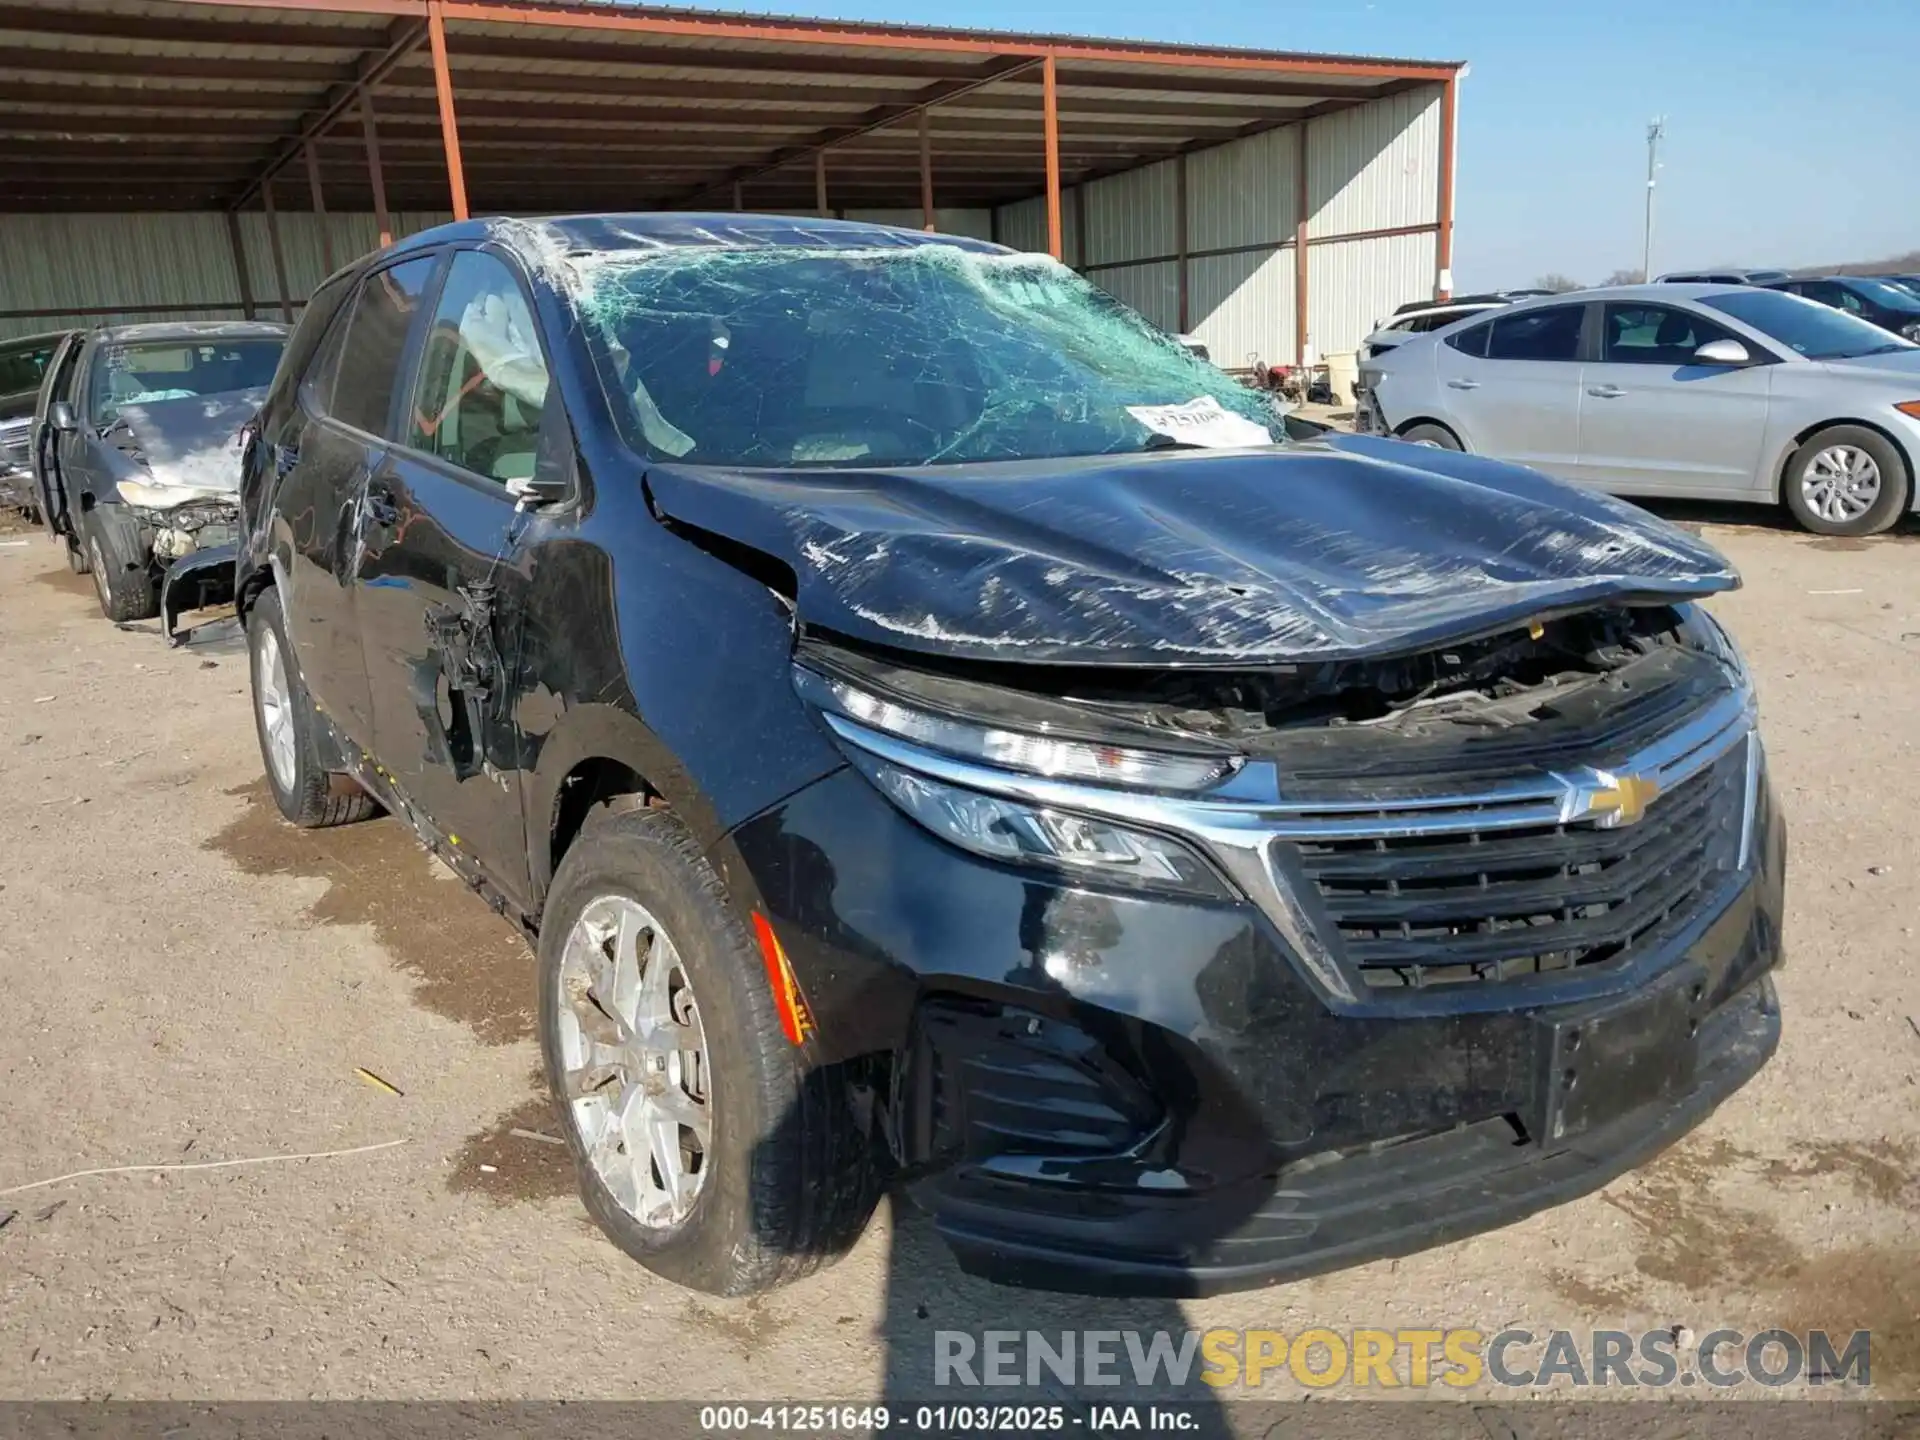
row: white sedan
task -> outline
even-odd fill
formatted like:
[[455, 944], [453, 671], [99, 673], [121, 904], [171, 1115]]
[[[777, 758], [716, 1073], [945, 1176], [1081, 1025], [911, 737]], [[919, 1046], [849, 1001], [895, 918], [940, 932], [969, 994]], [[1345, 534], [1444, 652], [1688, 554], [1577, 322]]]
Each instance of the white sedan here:
[[1784, 503], [1803, 527], [1825, 534], [1862, 535], [1884, 531], [1916, 505], [1916, 461], [1920, 459], [1920, 347], [1845, 313], [1781, 292], [1748, 286], [1659, 284], [1592, 290], [1521, 302], [1405, 342], [1363, 363], [1357, 428], [1528, 465], [1564, 479], [1619, 494]]

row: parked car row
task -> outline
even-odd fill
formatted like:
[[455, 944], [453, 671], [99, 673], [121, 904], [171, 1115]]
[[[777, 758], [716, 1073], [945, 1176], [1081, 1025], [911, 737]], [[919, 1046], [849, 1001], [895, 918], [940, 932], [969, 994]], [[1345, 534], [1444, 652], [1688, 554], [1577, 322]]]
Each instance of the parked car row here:
[[1655, 277], [1655, 283], [1716, 284], [1735, 284], [1762, 285], [1791, 279], [1790, 271], [1776, 269], [1721, 269], [1717, 270], [1671, 272]]
[[287, 326], [249, 321], [122, 325], [49, 337], [31, 415], [17, 441], [25, 446], [33, 505], [50, 535], [64, 544], [70, 569], [92, 575], [102, 614], [119, 623], [162, 616], [168, 638], [183, 611], [231, 600], [243, 431], [259, 407], [287, 339]]
[[1357, 359], [1362, 362], [1400, 343], [1413, 335], [1444, 328], [1457, 320], [1503, 306], [1519, 299], [1553, 293], [1536, 288], [1455, 296], [1443, 302], [1412, 302], [1398, 307], [1392, 316], [1378, 321], [1359, 349]]
[[1409, 341], [1368, 361], [1357, 422], [1363, 430], [1518, 462], [1575, 483], [1622, 494], [1783, 503], [1802, 526], [1825, 534], [1862, 535], [1886, 530], [1916, 505], [1914, 457], [1920, 456], [1920, 347], [1856, 316], [1771, 287], [1656, 284], [1524, 300]]
[[1177, 1295], [1262, 1284], [1486, 1228], [1594, 1188], [1684, 1132], [1757, 1071], [1775, 1047], [1784, 840], [1738, 650], [1695, 601], [1738, 582], [1707, 544], [1611, 498], [1488, 459], [1352, 434], [1297, 441], [1276, 407], [1056, 263], [977, 242], [845, 222], [673, 214], [448, 225], [354, 263], [310, 298], [244, 446], [235, 588], [268, 787], [293, 824], [338, 825], [385, 806], [535, 941], [540, 1045], [589, 1213], [627, 1254], [680, 1284], [729, 1294], [760, 1290], [836, 1258], [862, 1230], [883, 1184], [906, 1183], [968, 1269], [1012, 1284]]

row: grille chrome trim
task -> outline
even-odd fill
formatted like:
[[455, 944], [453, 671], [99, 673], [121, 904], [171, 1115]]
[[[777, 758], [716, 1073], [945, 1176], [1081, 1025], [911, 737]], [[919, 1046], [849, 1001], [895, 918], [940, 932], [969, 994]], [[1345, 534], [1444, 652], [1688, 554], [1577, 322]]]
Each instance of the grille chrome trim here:
[[[1275, 841], [1412, 837], [1595, 822], [1594, 793], [1629, 775], [1654, 778], [1663, 794], [1698, 774], [1754, 734], [1756, 711], [1754, 691], [1743, 682], [1609, 772], [1593, 768], [1540, 772], [1480, 790], [1395, 801], [1289, 803], [1273, 761], [1254, 759], [1206, 793], [1182, 795], [1126, 790], [997, 769], [904, 742], [831, 711], [820, 712], [835, 736], [881, 760], [945, 783], [1038, 806], [1081, 812], [1179, 836], [1198, 845], [1278, 929], [1295, 954], [1334, 1001], [1354, 1006], [1364, 999], [1356, 978], [1332, 955], [1298, 896], [1296, 884], [1278, 870]], [[1750, 813], [1756, 784], [1748, 783], [1746, 801]], [[1749, 771], [1757, 782], [1757, 759], [1749, 758]]]

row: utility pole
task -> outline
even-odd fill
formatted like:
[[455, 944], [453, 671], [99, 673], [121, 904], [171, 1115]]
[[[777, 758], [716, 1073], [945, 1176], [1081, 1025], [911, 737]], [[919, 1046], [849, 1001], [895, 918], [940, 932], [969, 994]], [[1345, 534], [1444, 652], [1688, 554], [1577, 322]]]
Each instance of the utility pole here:
[[1652, 253], [1658, 144], [1664, 137], [1665, 117], [1656, 117], [1647, 126], [1648, 166], [1646, 188], [1643, 264], [1643, 281], [1653, 280]]

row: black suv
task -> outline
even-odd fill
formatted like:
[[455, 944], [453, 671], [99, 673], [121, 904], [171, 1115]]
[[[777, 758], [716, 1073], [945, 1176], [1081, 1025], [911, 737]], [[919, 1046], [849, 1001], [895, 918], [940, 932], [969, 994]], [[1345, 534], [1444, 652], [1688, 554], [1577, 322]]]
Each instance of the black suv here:
[[538, 942], [539, 1035], [589, 1210], [626, 1252], [681, 1284], [736, 1294], [783, 1281], [847, 1246], [889, 1179], [909, 1187], [969, 1269], [1022, 1285], [1176, 1295], [1271, 1282], [1488, 1228], [1597, 1186], [1685, 1132], [1759, 1069], [1776, 1044], [1784, 845], [1740, 655], [1694, 600], [1738, 583], [1711, 548], [1623, 503], [1477, 457], [1359, 436], [1290, 443], [1271, 406], [1060, 265], [978, 242], [827, 220], [677, 214], [462, 223], [421, 234], [335, 276], [311, 299], [246, 451], [239, 572], [265, 769], [282, 813], [302, 826], [343, 822], [384, 804]]

